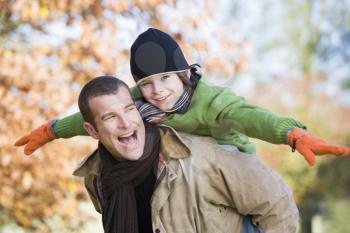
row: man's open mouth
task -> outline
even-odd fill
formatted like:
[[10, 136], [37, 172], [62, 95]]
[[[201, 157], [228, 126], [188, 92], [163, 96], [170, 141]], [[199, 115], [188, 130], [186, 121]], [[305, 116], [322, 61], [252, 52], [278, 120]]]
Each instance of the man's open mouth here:
[[118, 137], [118, 141], [121, 142], [119, 143], [126, 147], [135, 147], [137, 144], [137, 136], [136, 129], [135, 131], [128, 133]]

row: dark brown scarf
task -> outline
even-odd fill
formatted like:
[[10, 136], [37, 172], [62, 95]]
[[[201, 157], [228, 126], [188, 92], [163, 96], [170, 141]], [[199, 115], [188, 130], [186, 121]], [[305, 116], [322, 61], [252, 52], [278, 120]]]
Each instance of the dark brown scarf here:
[[160, 137], [158, 128], [149, 124], [145, 123], [146, 133], [145, 145], [143, 154], [139, 160], [135, 161], [118, 161], [107, 151], [101, 143], [99, 145], [100, 154], [102, 163], [102, 167], [101, 180], [104, 203], [102, 207], [102, 218], [104, 230], [107, 233], [139, 233], [138, 228], [137, 209], [135, 195], [135, 187], [144, 181], [146, 177], [151, 171], [154, 166], [157, 165], [159, 157]]

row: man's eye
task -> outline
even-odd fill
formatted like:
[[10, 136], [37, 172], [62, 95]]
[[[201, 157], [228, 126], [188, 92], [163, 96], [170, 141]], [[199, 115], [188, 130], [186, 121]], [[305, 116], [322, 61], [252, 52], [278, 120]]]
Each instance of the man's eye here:
[[114, 115], [111, 115], [107, 117], [106, 116], [105, 120], [109, 120], [115, 117]]
[[171, 76], [164, 76], [163, 75], [162, 80], [165, 80], [169, 78]]
[[136, 109], [136, 106], [134, 105], [127, 108], [128, 111], [132, 111], [132, 110]]

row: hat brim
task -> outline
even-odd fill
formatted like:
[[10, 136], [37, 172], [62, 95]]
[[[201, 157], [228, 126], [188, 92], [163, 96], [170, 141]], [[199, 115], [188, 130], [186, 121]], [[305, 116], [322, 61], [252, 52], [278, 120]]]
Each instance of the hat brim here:
[[171, 71], [160, 73], [155, 74], [148, 76], [147, 76], [143, 78], [138, 81], [137, 81], [136, 85], [138, 86], [139, 85], [143, 82], [152, 78], [156, 76], [170, 74], [183, 72], [191, 69], [189, 68], [187, 69], [175, 71]]

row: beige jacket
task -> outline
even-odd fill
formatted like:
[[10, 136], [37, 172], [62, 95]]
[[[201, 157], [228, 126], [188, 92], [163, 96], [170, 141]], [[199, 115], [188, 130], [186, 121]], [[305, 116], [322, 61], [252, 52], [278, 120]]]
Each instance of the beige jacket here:
[[[276, 173], [266, 166], [254, 155], [240, 152], [235, 147], [219, 145], [212, 138], [183, 134], [178, 135], [174, 130], [168, 127], [161, 127], [162, 136], [161, 143], [161, 152], [165, 159], [165, 166], [160, 166], [159, 176], [156, 187], [151, 200], [153, 231], [163, 233], [240, 233], [244, 215], [252, 215], [252, 220], [259, 228], [261, 232], [276, 233], [284, 233], [295, 232], [298, 224], [298, 211], [289, 188]], [[82, 176], [91, 199], [97, 211], [101, 213], [101, 205], [97, 199], [96, 192], [100, 188], [92, 183], [101, 170], [98, 151], [95, 151], [92, 155], [85, 159], [75, 171], [73, 175]]]

